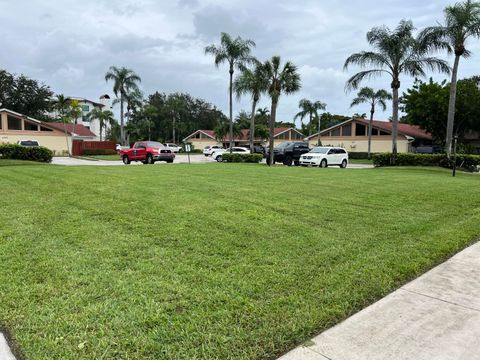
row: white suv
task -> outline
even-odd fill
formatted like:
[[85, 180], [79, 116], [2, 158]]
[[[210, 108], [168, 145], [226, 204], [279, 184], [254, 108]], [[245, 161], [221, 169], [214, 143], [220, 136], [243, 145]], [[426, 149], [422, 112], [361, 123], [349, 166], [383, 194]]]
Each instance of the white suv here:
[[336, 147], [315, 147], [308, 153], [301, 155], [299, 162], [301, 166], [318, 166], [324, 168], [328, 167], [330, 165], [336, 165], [342, 168], [346, 168], [348, 164], [348, 154], [346, 150], [342, 148]]
[[176, 153], [180, 152], [182, 149], [181, 147], [173, 143], [165, 143], [164, 145], [173, 152]]
[[207, 146], [203, 149], [203, 153], [205, 156], [209, 156], [212, 155], [215, 151], [223, 149], [223, 147], [219, 145], [210, 145], [212, 146]]

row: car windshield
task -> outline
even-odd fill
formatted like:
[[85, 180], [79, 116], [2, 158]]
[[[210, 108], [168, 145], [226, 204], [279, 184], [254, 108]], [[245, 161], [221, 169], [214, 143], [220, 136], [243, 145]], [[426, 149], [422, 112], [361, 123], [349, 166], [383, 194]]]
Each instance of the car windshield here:
[[326, 154], [328, 152], [329, 148], [321, 147], [317, 147], [315, 148], [314, 148], [309, 152], [314, 153]]
[[164, 145], [158, 142], [148, 141], [150, 142], [146, 142], [146, 144], [148, 147], [152, 147], [156, 148], [154, 147], [163, 148], [164, 146]]
[[287, 147], [292, 143], [287, 142], [279, 144], [276, 148], [282, 148]]
[[21, 145], [26, 146], [38, 146], [38, 142], [36, 141], [32, 141], [28, 140], [30, 141], [20, 141]]

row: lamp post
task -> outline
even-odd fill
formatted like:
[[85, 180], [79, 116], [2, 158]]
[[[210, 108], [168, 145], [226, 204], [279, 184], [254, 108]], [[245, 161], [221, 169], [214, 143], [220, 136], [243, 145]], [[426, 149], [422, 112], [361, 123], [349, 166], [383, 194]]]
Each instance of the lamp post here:
[[455, 135], [454, 137], [453, 152], [454, 150], [453, 161], [453, 167], [452, 176], [455, 177], [456, 175], [456, 152], [458, 137], [458, 135]]

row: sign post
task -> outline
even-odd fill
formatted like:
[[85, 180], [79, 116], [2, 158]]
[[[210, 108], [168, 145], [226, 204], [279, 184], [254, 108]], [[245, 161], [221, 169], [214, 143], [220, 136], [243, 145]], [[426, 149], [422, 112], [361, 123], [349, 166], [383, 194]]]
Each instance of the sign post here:
[[190, 158], [191, 146], [190, 144], [186, 144], [185, 146], [185, 150], [187, 153], [188, 159], [189, 165], [190, 163]]

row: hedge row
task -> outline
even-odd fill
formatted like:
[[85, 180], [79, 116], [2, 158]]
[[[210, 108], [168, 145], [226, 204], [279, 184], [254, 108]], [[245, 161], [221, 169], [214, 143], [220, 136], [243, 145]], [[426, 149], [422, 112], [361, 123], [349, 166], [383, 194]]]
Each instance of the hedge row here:
[[115, 155], [117, 154], [116, 150], [112, 149], [83, 149], [83, 155], [89, 156], [94, 155]]
[[233, 154], [227, 153], [223, 153], [225, 154], [222, 154], [224, 161], [228, 162], [239, 163], [257, 163], [261, 162], [263, 158], [262, 154], [245, 154], [231, 153]]
[[6, 159], [23, 160], [35, 161], [40, 162], [44, 162], [48, 163], [52, 161], [53, 153], [50, 149], [43, 147], [25, 147], [20, 145], [14, 144], [0, 144], [0, 158]]
[[[395, 166], [438, 166], [452, 168], [453, 166], [453, 159], [448, 159], [445, 154], [425, 154], [403, 153], [398, 154], [395, 162]], [[456, 158], [456, 167], [463, 168], [472, 171], [478, 171], [480, 166], [480, 155], [471, 155], [459, 154]], [[373, 162], [376, 167], [391, 166], [392, 153], [379, 153], [372, 156]]]

